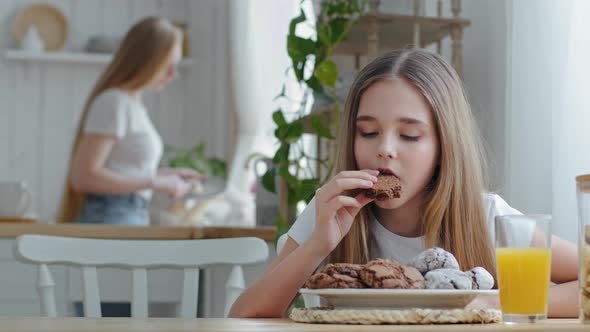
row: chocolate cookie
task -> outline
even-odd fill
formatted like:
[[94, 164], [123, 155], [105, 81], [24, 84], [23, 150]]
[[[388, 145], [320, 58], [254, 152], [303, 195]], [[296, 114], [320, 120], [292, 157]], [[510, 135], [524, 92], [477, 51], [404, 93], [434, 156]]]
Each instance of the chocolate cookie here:
[[404, 265], [403, 268], [403, 272], [405, 277], [408, 282], [412, 287], [410, 288], [419, 289], [423, 289], [426, 287], [425, 283], [425, 279], [419, 271], [413, 267]]
[[326, 273], [331, 275], [336, 274], [340, 274], [349, 276], [355, 278], [360, 278], [360, 273], [363, 269], [363, 265], [356, 264], [342, 263], [331, 263], [333, 264], [328, 264], [319, 271], [320, 272]]
[[384, 201], [389, 200], [393, 198], [401, 198], [401, 185], [399, 180], [396, 176], [389, 174], [378, 174], [378, 181], [374, 184], [372, 188], [364, 190], [365, 194], [368, 198], [374, 198], [378, 201]]
[[335, 264], [328, 264], [317, 273], [311, 276], [305, 284], [305, 287], [314, 289], [327, 288], [365, 288], [367, 287], [360, 278], [360, 271], [363, 269], [361, 265], [341, 263]]
[[383, 201], [388, 200], [394, 198], [401, 198], [401, 185], [398, 178], [392, 174], [380, 173], [377, 177], [377, 181], [372, 188], [366, 189], [355, 189], [350, 191], [350, 195], [354, 197], [361, 193], [370, 198], [374, 198], [378, 201]]
[[376, 288], [403, 289], [420, 289], [425, 287], [425, 283], [424, 279], [419, 271], [412, 267], [407, 266], [403, 266], [397, 262], [384, 259], [377, 259], [367, 263], [360, 274], [362, 279], [369, 287]]

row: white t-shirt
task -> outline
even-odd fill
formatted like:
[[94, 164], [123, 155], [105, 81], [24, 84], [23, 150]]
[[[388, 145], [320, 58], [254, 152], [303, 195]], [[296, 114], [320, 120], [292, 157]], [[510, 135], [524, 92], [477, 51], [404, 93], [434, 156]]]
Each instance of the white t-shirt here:
[[[154, 127], [143, 104], [121, 89], [109, 89], [97, 96], [92, 104], [84, 126], [84, 132], [113, 136], [117, 139], [106, 162], [105, 167], [118, 173], [132, 177], [146, 177], [155, 175], [163, 152], [163, 144], [160, 136]], [[151, 199], [152, 191], [147, 189], [136, 192], [147, 200]]]
[[[370, 223], [370, 230], [372, 234], [369, 246], [370, 259], [379, 258], [385, 258], [395, 260], [403, 264], [407, 264], [410, 260], [425, 249], [423, 236], [411, 238], [400, 236], [388, 230], [379, 222], [374, 218]], [[299, 244], [304, 243], [311, 235], [313, 231], [315, 223], [315, 197], [300, 215], [288, 232], [289, 237]], [[500, 196], [490, 193], [483, 194], [484, 207], [486, 214], [488, 228], [492, 239], [494, 238], [494, 221], [496, 216], [515, 214], [521, 214], [519, 211], [509, 206]], [[533, 225], [525, 223], [512, 223], [510, 231], [516, 239], [517, 243], [521, 244], [530, 243], [533, 235]]]

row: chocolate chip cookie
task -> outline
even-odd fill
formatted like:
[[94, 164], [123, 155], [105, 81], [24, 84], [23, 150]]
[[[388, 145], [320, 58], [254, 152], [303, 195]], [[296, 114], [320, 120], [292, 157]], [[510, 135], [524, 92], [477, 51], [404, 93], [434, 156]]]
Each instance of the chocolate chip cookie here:
[[356, 189], [350, 191], [350, 195], [354, 197], [363, 192], [367, 198], [374, 198], [378, 201], [384, 201], [389, 200], [393, 198], [400, 198], [402, 188], [399, 179], [395, 176], [391, 174], [380, 173], [377, 177], [378, 180], [375, 183], [372, 188], [364, 189]]
[[309, 278], [304, 287], [315, 289], [326, 288], [365, 288], [367, 287], [360, 278], [360, 272], [363, 268], [362, 265], [342, 263], [337, 263], [335, 264], [328, 264], [323, 268]]
[[370, 287], [375, 288], [402, 289], [421, 289], [425, 288], [425, 281], [421, 273], [413, 267], [408, 266], [404, 266], [394, 261], [383, 259], [377, 259], [367, 263], [364, 267], [360, 274], [362, 281]]
[[384, 201], [389, 200], [393, 198], [401, 198], [401, 185], [399, 179], [395, 176], [391, 174], [386, 174], [382, 173], [377, 176], [378, 180], [373, 186], [373, 187], [365, 190], [365, 195], [369, 198], [374, 198], [378, 201]]

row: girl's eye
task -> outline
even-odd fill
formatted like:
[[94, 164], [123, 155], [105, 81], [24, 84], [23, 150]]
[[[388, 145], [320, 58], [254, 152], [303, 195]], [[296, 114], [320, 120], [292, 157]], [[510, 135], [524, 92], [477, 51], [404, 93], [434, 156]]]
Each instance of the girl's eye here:
[[420, 137], [421, 136], [415, 136], [401, 135], [401, 138], [407, 141], [418, 141]]
[[373, 137], [377, 135], [377, 132], [361, 132], [360, 135], [361, 137], [368, 138]]

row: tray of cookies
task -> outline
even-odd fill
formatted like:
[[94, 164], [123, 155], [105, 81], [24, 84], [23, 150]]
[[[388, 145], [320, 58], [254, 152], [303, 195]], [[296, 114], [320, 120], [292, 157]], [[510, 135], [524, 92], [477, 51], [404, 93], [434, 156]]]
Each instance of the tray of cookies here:
[[406, 265], [387, 259], [376, 259], [364, 264], [350, 264], [344, 263], [328, 264], [311, 276], [299, 292], [305, 296], [319, 296], [322, 300], [322, 305], [339, 309], [394, 309], [417, 308], [444, 309], [463, 309], [477, 297], [498, 295], [497, 290], [493, 290], [494, 280], [490, 273], [480, 266], [463, 272], [454, 256], [441, 248], [431, 248], [419, 254]]

